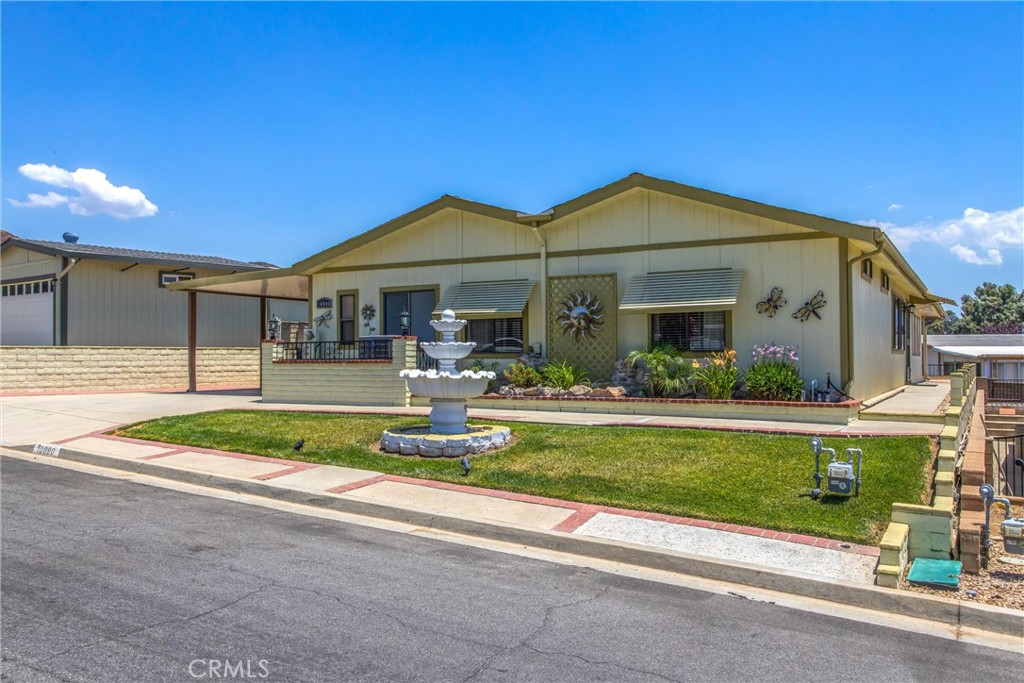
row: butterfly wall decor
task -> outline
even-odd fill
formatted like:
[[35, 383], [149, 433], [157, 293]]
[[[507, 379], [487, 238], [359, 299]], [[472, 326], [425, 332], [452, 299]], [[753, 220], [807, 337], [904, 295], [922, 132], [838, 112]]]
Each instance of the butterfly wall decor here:
[[769, 317], [774, 317], [777, 311], [784, 307], [788, 301], [783, 296], [783, 290], [778, 287], [773, 287], [766, 299], [757, 303], [756, 308], [757, 312], [761, 314], [765, 314]]
[[797, 319], [801, 322], [806, 322], [812, 315], [820, 320], [822, 319], [817, 310], [822, 309], [826, 304], [823, 291], [819, 290], [816, 294], [792, 315], [793, 318]]

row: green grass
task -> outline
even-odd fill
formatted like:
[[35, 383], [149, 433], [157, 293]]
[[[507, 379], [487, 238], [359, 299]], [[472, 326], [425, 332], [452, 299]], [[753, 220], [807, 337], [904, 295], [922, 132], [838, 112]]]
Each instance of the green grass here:
[[[356, 468], [590, 503], [769, 528], [871, 544], [877, 543], [889, 520], [892, 502], [921, 503], [924, 497], [932, 448], [925, 436], [823, 440], [840, 453], [850, 446], [864, 449], [863, 488], [859, 497], [810, 499], [814, 461], [807, 437], [732, 433], [683, 429], [569, 426], [519, 423], [508, 424], [518, 441], [502, 451], [472, 456], [472, 473], [464, 477], [457, 459], [431, 459], [386, 455], [372, 449], [385, 428], [424, 424], [423, 418], [293, 412], [225, 411], [159, 419], [118, 430], [122, 436]], [[290, 446], [301, 437], [305, 439], [305, 448], [297, 454]]]

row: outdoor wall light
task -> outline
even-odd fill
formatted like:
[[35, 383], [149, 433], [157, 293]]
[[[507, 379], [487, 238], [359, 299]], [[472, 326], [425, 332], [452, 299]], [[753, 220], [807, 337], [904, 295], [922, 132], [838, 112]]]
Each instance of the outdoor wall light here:
[[402, 311], [399, 315], [399, 321], [402, 334], [404, 336], [408, 335], [410, 324], [410, 314], [404, 307]]

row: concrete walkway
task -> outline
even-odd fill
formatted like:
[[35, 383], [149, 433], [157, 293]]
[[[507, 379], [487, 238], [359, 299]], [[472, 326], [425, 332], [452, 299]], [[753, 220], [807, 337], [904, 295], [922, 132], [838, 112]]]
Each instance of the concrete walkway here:
[[901, 391], [872, 405], [861, 412], [861, 415], [876, 414], [896, 416], [903, 415], [938, 415], [945, 404], [950, 394], [950, 381], [946, 379], [933, 379], [922, 383], [908, 386]]

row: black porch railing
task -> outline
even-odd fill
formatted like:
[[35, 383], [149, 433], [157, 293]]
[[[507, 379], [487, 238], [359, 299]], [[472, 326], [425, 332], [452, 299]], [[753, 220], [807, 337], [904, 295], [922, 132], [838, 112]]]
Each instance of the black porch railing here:
[[1024, 381], [1018, 380], [1002, 380], [990, 379], [988, 382], [988, 389], [986, 400], [993, 401], [1018, 402], [1024, 402]]
[[1013, 436], [1005, 437], [996, 437], [992, 438], [993, 454], [996, 465], [993, 469], [994, 487], [998, 495], [1006, 495], [1018, 497], [1024, 497], [1024, 432]]
[[439, 362], [438, 360], [427, 355], [422, 348], [417, 348], [417, 369], [422, 371], [433, 370], [439, 370]]
[[280, 342], [273, 347], [273, 362], [313, 362], [363, 360], [392, 360], [392, 339], [388, 338], [359, 340], [354, 342]]
[[950, 375], [954, 372], [960, 370], [963, 366], [969, 364], [966, 362], [958, 362], [951, 361], [937, 364], [927, 364], [927, 375], [933, 377]]

